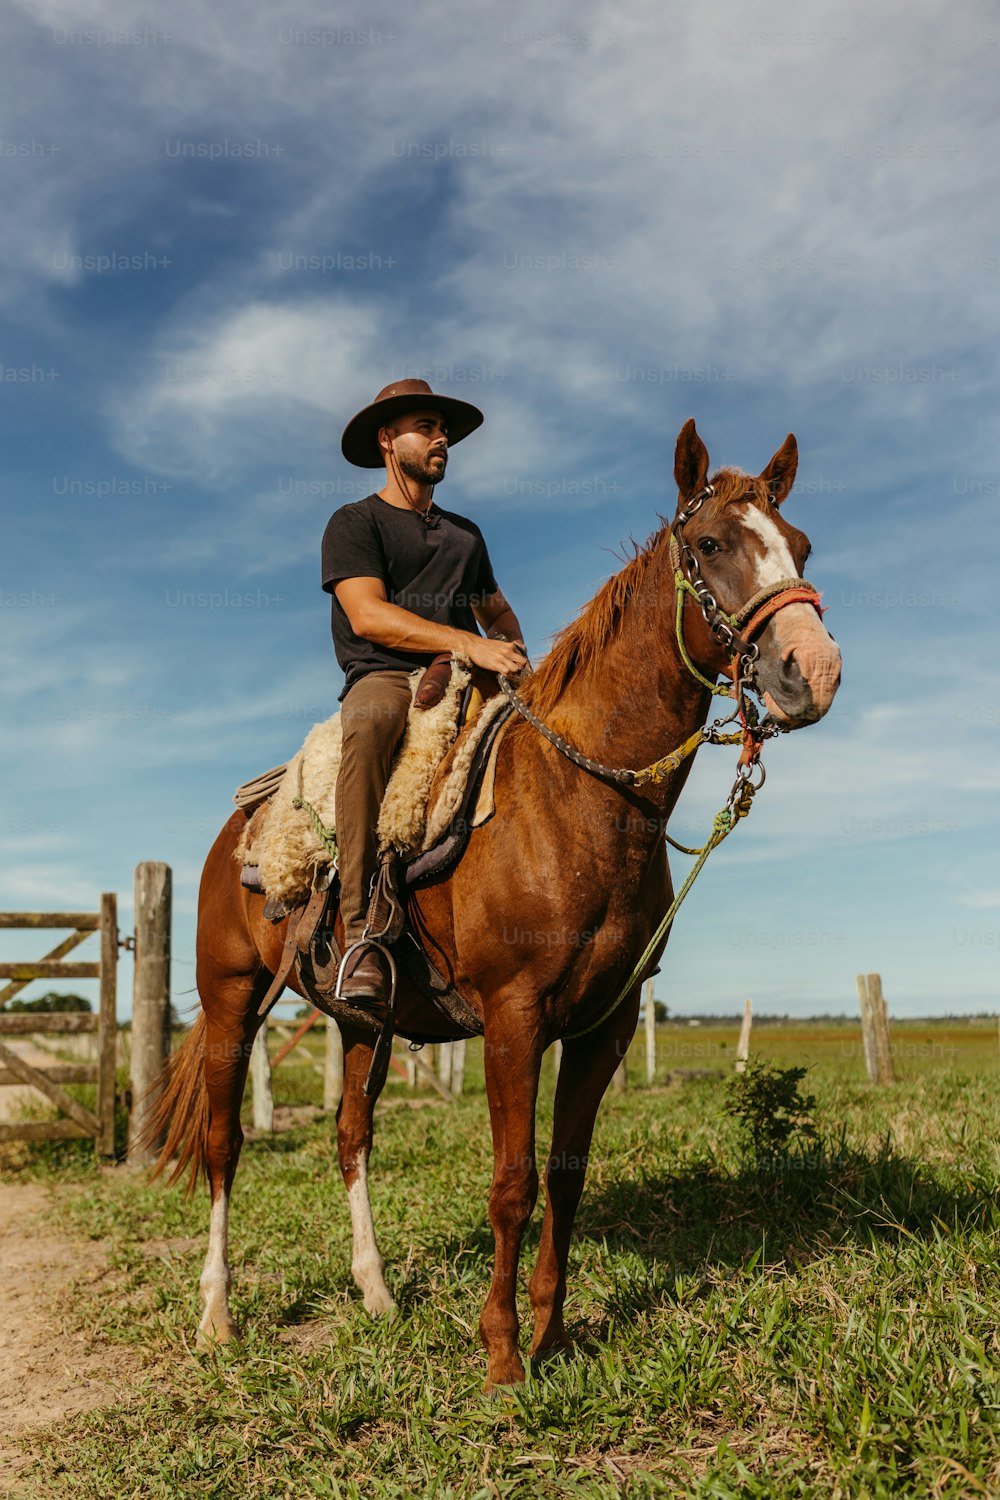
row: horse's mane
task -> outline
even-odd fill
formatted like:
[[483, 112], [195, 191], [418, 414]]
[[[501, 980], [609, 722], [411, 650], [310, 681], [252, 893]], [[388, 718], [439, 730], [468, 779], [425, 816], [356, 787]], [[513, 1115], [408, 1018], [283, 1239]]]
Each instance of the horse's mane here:
[[[620, 571], [610, 577], [587, 604], [583, 606], [577, 618], [556, 632], [552, 646], [537, 668], [519, 688], [520, 694], [540, 716], [552, 711], [572, 677], [596, 662], [609, 645], [619, 637], [627, 617], [626, 606], [643, 586], [669, 535], [670, 525], [661, 515], [661, 525], [641, 547], [632, 539], [632, 553]], [[767, 506], [768, 487], [765, 482], [736, 468], [728, 467], [717, 471], [711, 478], [717, 504], [724, 505], [736, 499], [751, 498], [763, 508]]]

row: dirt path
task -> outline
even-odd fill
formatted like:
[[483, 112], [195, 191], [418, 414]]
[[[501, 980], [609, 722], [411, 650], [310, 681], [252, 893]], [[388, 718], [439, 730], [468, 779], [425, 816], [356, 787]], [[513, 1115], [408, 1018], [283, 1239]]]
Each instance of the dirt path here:
[[68, 1330], [59, 1303], [73, 1283], [100, 1281], [107, 1273], [106, 1250], [99, 1243], [66, 1239], [41, 1218], [59, 1192], [37, 1184], [0, 1185], [0, 1493], [16, 1492], [18, 1473], [30, 1460], [10, 1439], [36, 1425], [52, 1423], [121, 1399], [137, 1361], [128, 1351], [96, 1343], [87, 1333]]

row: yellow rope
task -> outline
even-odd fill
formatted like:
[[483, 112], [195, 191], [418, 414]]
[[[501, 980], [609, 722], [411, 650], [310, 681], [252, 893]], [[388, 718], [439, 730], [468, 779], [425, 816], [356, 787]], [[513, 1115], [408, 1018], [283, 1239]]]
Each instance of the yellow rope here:
[[579, 1031], [567, 1034], [565, 1040], [577, 1040], [596, 1030], [614, 1014], [645, 970], [654, 951], [669, 927], [711, 852], [733, 831], [739, 821], [749, 813], [755, 788], [749, 781], [743, 780], [726, 807], [715, 815], [711, 834], [705, 845], [699, 851], [686, 851], [699, 855], [695, 863], [614, 1001], [592, 1024]]

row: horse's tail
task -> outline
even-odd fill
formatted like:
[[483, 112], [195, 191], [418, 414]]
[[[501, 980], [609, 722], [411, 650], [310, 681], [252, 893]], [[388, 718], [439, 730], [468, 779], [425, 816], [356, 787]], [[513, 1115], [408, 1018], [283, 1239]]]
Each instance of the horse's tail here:
[[209, 1102], [204, 1068], [207, 1019], [203, 1010], [181, 1046], [170, 1056], [161, 1075], [162, 1091], [141, 1132], [140, 1145], [153, 1146], [166, 1135], [166, 1139], [152, 1174], [153, 1179], [165, 1171], [173, 1158], [177, 1159], [167, 1183], [172, 1186], [188, 1170], [186, 1194], [191, 1195], [201, 1174], [207, 1175], [207, 1141], [209, 1122]]

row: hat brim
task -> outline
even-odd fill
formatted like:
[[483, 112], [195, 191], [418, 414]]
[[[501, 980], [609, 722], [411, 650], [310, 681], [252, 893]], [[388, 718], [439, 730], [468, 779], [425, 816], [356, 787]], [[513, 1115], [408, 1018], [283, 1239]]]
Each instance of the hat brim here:
[[456, 398], [427, 393], [427, 397], [417, 394], [406, 394], [386, 398], [363, 409], [347, 424], [342, 437], [342, 453], [349, 463], [362, 468], [381, 468], [385, 461], [377, 440], [378, 430], [406, 412], [426, 410], [439, 412], [447, 421], [449, 450], [484, 422], [483, 413], [471, 404]]

